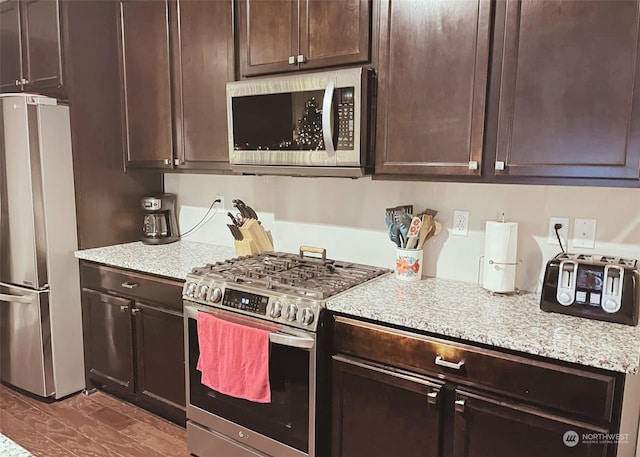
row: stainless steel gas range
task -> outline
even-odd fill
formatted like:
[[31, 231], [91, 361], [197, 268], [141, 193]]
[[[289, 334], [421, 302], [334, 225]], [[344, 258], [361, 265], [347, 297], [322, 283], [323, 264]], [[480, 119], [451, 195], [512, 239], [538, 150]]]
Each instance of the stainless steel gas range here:
[[[200, 457], [266, 457], [324, 457], [330, 454], [329, 392], [330, 342], [329, 327], [326, 323], [325, 303], [328, 298], [387, 273], [389, 270], [355, 263], [327, 260], [325, 250], [302, 247], [299, 255], [279, 252], [270, 252], [236, 258], [194, 269], [187, 277], [183, 291], [184, 307], [187, 402], [187, 437], [189, 452]], [[234, 323], [269, 331], [269, 378], [271, 389], [271, 403], [258, 403], [225, 395], [202, 384], [197, 365], [200, 354], [196, 318], [200, 311]]]

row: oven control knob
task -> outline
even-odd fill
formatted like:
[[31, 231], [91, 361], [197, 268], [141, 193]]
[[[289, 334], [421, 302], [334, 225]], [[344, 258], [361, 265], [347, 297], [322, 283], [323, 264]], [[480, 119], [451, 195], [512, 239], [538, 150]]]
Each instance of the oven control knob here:
[[288, 321], [295, 321], [296, 319], [298, 309], [297, 305], [296, 305], [292, 303], [288, 305], [286, 309], [284, 314], [284, 318]]
[[188, 297], [193, 298], [195, 295], [197, 284], [193, 282], [188, 282], [185, 287], [185, 289], [184, 294]]
[[557, 297], [560, 304], [566, 306], [570, 305], [572, 303], [571, 298], [571, 297], [568, 293], [564, 292], [563, 292]]
[[308, 325], [312, 323], [314, 319], [314, 315], [313, 310], [307, 307], [300, 309], [297, 314], [297, 320], [301, 323], [305, 325]]
[[205, 300], [207, 296], [207, 294], [209, 287], [206, 285], [200, 285], [198, 288], [197, 297], [198, 299]]
[[269, 315], [273, 318], [277, 318], [281, 316], [282, 310], [282, 304], [279, 300], [275, 300], [270, 306], [270, 308]]
[[220, 301], [222, 297], [222, 291], [219, 287], [215, 287], [210, 289], [209, 294], [208, 301], [215, 303], [220, 302]]

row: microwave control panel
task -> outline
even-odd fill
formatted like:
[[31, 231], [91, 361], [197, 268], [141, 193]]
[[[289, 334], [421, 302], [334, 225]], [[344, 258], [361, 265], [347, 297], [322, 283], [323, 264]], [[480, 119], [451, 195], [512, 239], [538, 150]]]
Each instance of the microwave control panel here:
[[337, 150], [350, 150], [354, 148], [354, 87], [348, 87], [346, 88], [336, 88], [336, 97], [338, 104], [337, 109], [338, 127]]

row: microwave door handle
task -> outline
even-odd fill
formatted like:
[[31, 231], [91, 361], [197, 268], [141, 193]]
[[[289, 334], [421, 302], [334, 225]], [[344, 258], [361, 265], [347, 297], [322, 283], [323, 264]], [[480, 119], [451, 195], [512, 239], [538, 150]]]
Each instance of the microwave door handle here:
[[270, 333], [269, 338], [270, 342], [284, 346], [307, 349], [311, 349], [314, 345], [314, 341], [312, 338], [296, 336], [289, 335], [281, 333]]
[[10, 302], [14, 303], [29, 304], [33, 303], [33, 296], [21, 296], [17, 295], [1, 294], [0, 292], [0, 301]]
[[326, 152], [329, 157], [333, 157], [335, 154], [335, 150], [333, 142], [333, 136], [331, 126], [332, 105], [335, 87], [334, 81], [329, 81], [325, 89], [323, 101], [322, 120], [323, 138]]

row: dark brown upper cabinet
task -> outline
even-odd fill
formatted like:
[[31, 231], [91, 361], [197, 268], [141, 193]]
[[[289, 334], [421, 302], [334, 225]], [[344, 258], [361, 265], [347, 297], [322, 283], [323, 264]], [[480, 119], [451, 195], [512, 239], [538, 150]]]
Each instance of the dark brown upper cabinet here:
[[638, 1], [605, 1], [509, 0], [499, 3], [496, 13], [496, 55], [502, 55], [502, 69], [496, 69], [495, 75], [501, 78], [497, 123], [496, 170], [497, 180], [504, 176], [582, 178], [638, 179], [640, 160], [640, 79]]
[[11, 0], [0, 3], [0, 91], [7, 92], [29, 91], [54, 96], [63, 97], [63, 70], [61, 36], [60, 5], [58, 0]]
[[121, 79], [123, 91], [123, 122], [126, 168], [186, 169], [229, 170], [226, 107], [226, 82], [234, 79], [234, 67], [232, 2], [199, 0], [179, 1], [148, 1], [120, 0]]
[[283, 73], [291, 71], [370, 62], [371, 18], [372, 6], [370, 0], [240, 0], [239, 5], [239, 28], [240, 70], [242, 76], [249, 76], [273, 73]]
[[382, 0], [380, 10], [380, 28], [376, 157], [376, 174], [472, 176], [482, 174], [483, 141], [488, 72], [491, 8], [489, 0], [446, 2], [435, 0]]

